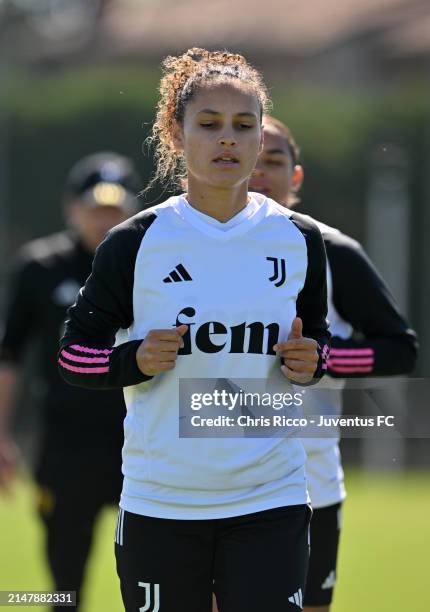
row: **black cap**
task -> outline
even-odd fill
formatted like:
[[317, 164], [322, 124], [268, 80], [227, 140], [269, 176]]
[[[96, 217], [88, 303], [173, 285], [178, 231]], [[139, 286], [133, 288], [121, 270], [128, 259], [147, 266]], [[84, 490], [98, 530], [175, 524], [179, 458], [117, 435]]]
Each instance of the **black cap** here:
[[67, 199], [74, 199], [92, 206], [102, 205], [119, 207], [129, 210], [137, 210], [138, 206], [137, 195], [141, 189], [140, 179], [136, 172], [132, 161], [124, 156], [111, 152], [100, 152], [85, 157], [76, 163], [71, 170], [66, 180], [64, 192]]

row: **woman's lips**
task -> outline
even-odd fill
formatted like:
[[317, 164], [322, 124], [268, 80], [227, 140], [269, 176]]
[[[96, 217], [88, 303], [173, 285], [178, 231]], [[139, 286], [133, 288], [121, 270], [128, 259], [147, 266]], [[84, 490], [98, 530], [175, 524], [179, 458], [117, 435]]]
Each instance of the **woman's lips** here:
[[214, 163], [220, 166], [230, 167], [235, 166], [239, 164], [239, 160], [234, 156], [230, 154], [221, 154], [214, 159], [213, 162]]
[[218, 166], [223, 167], [234, 167], [238, 165], [238, 162], [231, 161], [227, 161], [217, 160], [213, 162]]

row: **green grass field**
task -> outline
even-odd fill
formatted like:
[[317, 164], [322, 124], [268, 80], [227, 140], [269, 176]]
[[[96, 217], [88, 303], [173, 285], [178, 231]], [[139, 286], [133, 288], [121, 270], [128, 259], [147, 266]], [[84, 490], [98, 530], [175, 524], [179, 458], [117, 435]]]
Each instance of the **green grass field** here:
[[[339, 563], [339, 579], [333, 612], [401, 612], [425, 609], [428, 596], [427, 585], [429, 567], [428, 556], [430, 548], [430, 472], [411, 472], [401, 475], [348, 472], [347, 477], [349, 496], [345, 504], [344, 524]], [[42, 554], [43, 535], [32, 509], [32, 486], [22, 481], [11, 498], [0, 498], [0, 590], [46, 590], [50, 588], [49, 577]], [[122, 608], [113, 556], [113, 537], [116, 512], [108, 510], [102, 516], [98, 525], [95, 543], [89, 565], [83, 612], [121, 612]], [[32, 612], [46, 608], [21, 606], [19, 610]]]

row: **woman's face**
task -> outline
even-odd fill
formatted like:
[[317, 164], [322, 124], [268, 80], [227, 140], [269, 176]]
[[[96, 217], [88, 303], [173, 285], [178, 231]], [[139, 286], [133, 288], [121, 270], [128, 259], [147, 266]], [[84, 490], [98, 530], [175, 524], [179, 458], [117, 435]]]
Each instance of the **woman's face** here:
[[200, 89], [187, 105], [182, 128], [178, 129], [175, 141], [177, 148], [183, 152], [186, 162], [188, 179], [206, 185], [222, 188], [233, 188], [247, 181], [254, 167], [262, 142], [262, 131], [260, 123], [260, 107], [256, 94], [247, 85], [232, 83], [206, 86]]
[[264, 126], [264, 147], [259, 156], [249, 184], [250, 191], [255, 191], [263, 194], [282, 204], [286, 204], [293, 185], [293, 180], [294, 170], [288, 144], [284, 136], [273, 126], [269, 124]]
[[100, 205], [92, 207], [77, 200], [67, 206], [67, 216], [69, 224], [73, 227], [81, 241], [90, 251], [94, 251], [105, 237], [108, 231], [128, 218], [129, 215], [120, 207]]

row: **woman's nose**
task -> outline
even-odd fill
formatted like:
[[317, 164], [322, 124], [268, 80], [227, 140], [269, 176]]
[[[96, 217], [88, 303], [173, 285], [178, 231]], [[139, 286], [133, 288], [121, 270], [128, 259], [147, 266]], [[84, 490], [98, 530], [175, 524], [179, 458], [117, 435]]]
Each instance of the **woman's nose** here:
[[236, 145], [236, 140], [232, 137], [227, 136], [223, 136], [219, 138], [219, 143], [221, 146], [225, 146], [232, 147]]

